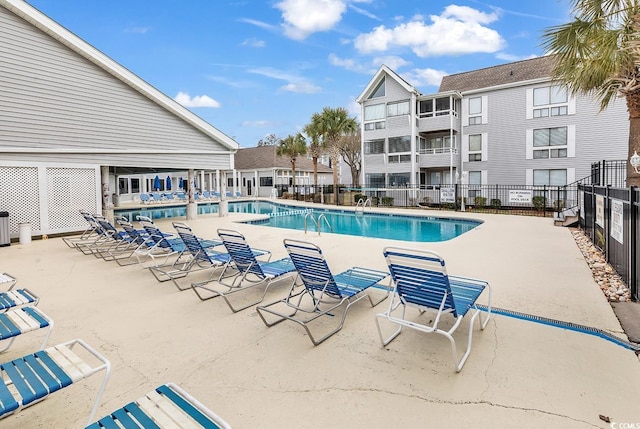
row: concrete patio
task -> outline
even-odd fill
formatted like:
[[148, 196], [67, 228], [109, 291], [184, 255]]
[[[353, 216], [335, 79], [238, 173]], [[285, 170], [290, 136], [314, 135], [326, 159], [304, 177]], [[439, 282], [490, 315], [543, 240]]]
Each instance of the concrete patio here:
[[[607, 416], [613, 422], [640, 424], [639, 406], [640, 362], [634, 352], [595, 336], [494, 314], [485, 331], [475, 329], [473, 351], [461, 374], [453, 371], [448, 342], [444, 338], [406, 331], [386, 348], [381, 347], [373, 316], [386, 308], [386, 301], [373, 309], [363, 300], [351, 309], [343, 330], [315, 348], [298, 325], [285, 322], [267, 329], [253, 308], [234, 314], [220, 298], [202, 303], [191, 290], [181, 292], [170, 282], [158, 283], [150, 273], [136, 265], [123, 267], [88, 256], [67, 247], [59, 237], [1, 249], [1, 270], [19, 278], [18, 286], [33, 290], [42, 297], [39, 307], [56, 321], [50, 344], [80, 337], [104, 354], [113, 364], [113, 372], [98, 413], [102, 416], [167, 381], [176, 382], [236, 428], [318, 428], [322, 427], [417, 428], [429, 427], [610, 428], [599, 416]], [[240, 230], [253, 246], [273, 251], [273, 259], [287, 256], [281, 241], [283, 237], [312, 241], [322, 248], [334, 273], [355, 265], [386, 269], [381, 249], [390, 244], [431, 249], [444, 256], [450, 273], [488, 280], [493, 288], [493, 306], [603, 329], [625, 339], [621, 326], [593, 278], [568, 229], [553, 226], [550, 218], [456, 213], [451, 215], [484, 220], [481, 226], [448, 242], [415, 243], [327, 234], [319, 236], [291, 230], [235, 223], [254, 215], [202, 216], [188, 223], [200, 237], [213, 238], [218, 227]], [[57, 428], [84, 427], [100, 380], [94, 376], [0, 422], [0, 427]], [[38, 333], [21, 337], [1, 360], [5, 361], [32, 352], [42, 338]], [[283, 297], [289, 283], [283, 281], [269, 291], [265, 303]], [[444, 212], [400, 210], [404, 213], [442, 216]], [[468, 330], [465, 322], [455, 336], [464, 343]], [[172, 231], [170, 221], [159, 221], [162, 230]], [[195, 274], [182, 280], [183, 285], [203, 277]]]

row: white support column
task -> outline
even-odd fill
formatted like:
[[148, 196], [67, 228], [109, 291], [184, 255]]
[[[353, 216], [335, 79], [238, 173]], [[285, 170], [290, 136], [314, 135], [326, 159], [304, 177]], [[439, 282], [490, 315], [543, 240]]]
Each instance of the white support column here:
[[216, 192], [221, 193], [221, 179], [220, 170], [216, 170], [216, 188]]
[[260, 187], [258, 171], [256, 169], [254, 172], [254, 183], [252, 187], [253, 193], [253, 195], [260, 197], [261, 196], [259, 191]]
[[234, 167], [233, 172], [233, 188], [232, 186], [233, 192], [232, 190], [233, 195], [235, 195], [237, 191], [238, 181], [238, 173], [236, 169]]
[[195, 171], [192, 169], [188, 169], [188, 202], [186, 206], [186, 220], [192, 220], [197, 219], [197, 204], [194, 197], [195, 187], [194, 188]]

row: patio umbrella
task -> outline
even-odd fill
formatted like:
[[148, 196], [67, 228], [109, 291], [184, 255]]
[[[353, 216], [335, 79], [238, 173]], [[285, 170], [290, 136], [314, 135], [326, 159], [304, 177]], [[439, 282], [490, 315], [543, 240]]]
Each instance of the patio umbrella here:
[[179, 185], [178, 183], [179, 188], [183, 189], [184, 187], [183, 179], [181, 176], [179, 179]]
[[156, 175], [154, 180], [154, 184], [153, 186], [156, 191], [160, 190], [161, 184], [160, 179], [158, 175]]
[[170, 176], [167, 176], [166, 181], [166, 188], [167, 190], [171, 190], [172, 188], [172, 181]]

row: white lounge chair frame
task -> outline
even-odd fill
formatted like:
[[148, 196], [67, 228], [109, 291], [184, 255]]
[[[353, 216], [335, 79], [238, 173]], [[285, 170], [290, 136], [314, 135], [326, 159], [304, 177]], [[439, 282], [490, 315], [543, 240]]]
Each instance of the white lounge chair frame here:
[[[111, 366], [108, 360], [81, 339], [75, 339], [2, 364], [0, 366], [0, 374], [4, 383], [0, 384], [0, 419], [15, 413], [46, 398], [51, 394], [104, 370], [104, 378], [100, 386], [88, 420], [88, 425], [93, 420], [111, 372]], [[91, 363], [87, 362], [78, 354], [74, 350], [77, 346], [81, 347], [87, 355], [94, 358]]]
[[0, 342], [4, 342], [7, 344], [0, 348], [0, 353], [6, 352], [12, 345], [18, 336], [41, 329], [46, 329], [46, 333], [39, 350], [44, 348], [51, 334], [54, 324], [53, 320], [41, 311], [34, 307], [26, 306], [28, 307], [15, 308], [0, 314]]
[[[383, 252], [389, 267], [394, 287], [387, 312], [376, 315], [376, 322], [382, 345], [386, 346], [401, 333], [402, 328], [406, 327], [427, 333], [434, 333], [445, 336], [450, 342], [454, 366], [457, 373], [462, 369], [471, 351], [474, 321], [479, 317], [481, 330], [484, 330], [491, 316], [491, 287], [487, 281], [448, 275], [443, 258], [436, 253], [428, 250], [394, 247], [386, 247]], [[461, 358], [458, 357], [456, 342], [452, 335], [461, 323], [466, 314], [470, 309], [472, 313], [470, 318], [467, 348]], [[431, 325], [421, 323], [406, 319], [406, 311], [408, 307], [416, 308], [421, 314], [428, 310], [436, 313]], [[488, 312], [485, 321], [476, 305], [476, 300], [484, 290], [488, 290]], [[391, 335], [384, 337], [380, 323], [381, 318], [399, 326]], [[441, 330], [438, 326], [444, 314], [450, 314], [456, 321], [449, 330]], [[400, 307], [400, 316], [395, 314]]]

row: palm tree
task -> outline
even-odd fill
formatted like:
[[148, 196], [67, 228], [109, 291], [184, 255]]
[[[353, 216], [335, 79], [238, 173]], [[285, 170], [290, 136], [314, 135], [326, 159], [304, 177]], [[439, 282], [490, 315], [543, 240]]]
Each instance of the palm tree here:
[[347, 109], [339, 108], [324, 107], [321, 113], [312, 115], [312, 123], [314, 128], [322, 138], [325, 145], [328, 150], [332, 166], [333, 173], [334, 200], [337, 205], [338, 199], [338, 172], [337, 168], [340, 157], [340, 140], [343, 135], [356, 131], [358, 127], [356, 120], [348, 115]]
[[320, 114], [318, 113], [314, 113], [311, 118], [311, 122], [304, 127], [305, 134], [311, 139], [311, 143], [308, 148], [308, 154], [311, 156], [313, 164], [314, 188], [317, 188], [318, 184], [318, 160], [322, 152], [324, 146], [321, 134], [318, 128], [320, 120], [319, 118]]
[[294, 136], [290, 135], [280, 141], [277, 147], [276, 152], [278, 156], [284, 156], [289, 158], [292, 169], [292, 185], [295, 189], [296, 184], [295, 182], [296, 176], [295, 167], [296, 161], [298, 156], [306, 154], [307, 149], [306, 144], [306, 140], [302, 134], [299, 133]]
[[[637, 1], [619, 0], [572, 0], [574, 20], [568, 23], [548, 28], [543, 35], [543, 45], [554, 58], [553, 77], [559, 82], [565, 84], [571, 93], [593, 95], [599, 100], [602, 110], [617, 96], [623, 96], [626, 101], [630, 119], [628, 152], [630, 157], [636, 150], [640, 150], [640, 15], [640, 6]], [[631, 166], [627, 163], [627, 185], [640, 185], [640, 179]]]

